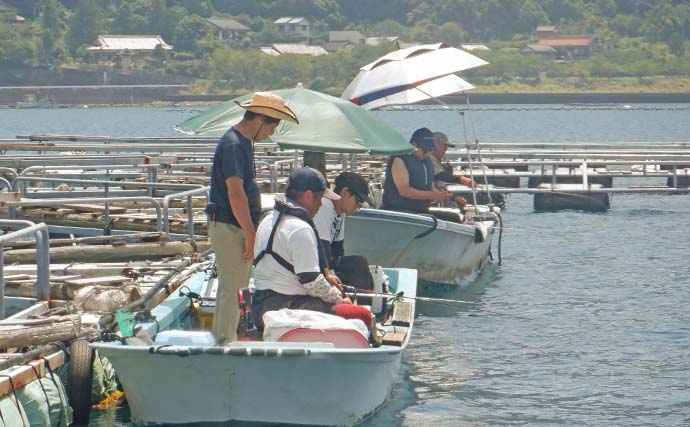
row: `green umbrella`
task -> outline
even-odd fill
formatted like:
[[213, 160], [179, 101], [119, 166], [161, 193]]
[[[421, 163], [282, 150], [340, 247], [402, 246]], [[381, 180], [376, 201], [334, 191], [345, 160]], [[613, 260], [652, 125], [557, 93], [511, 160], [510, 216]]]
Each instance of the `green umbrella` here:
[[[271, 91], [287, 100], [288, 105], [296, 114], [300, 123], [296, 124], [285, 121], [281, 122], [271, 139], [283, 148], [334, 153], [395, 154], [410, 152], [412, 147], [401, 134], [379, 119], [372, 113], [348, 101], [301, 87]], [[252, 93], [223, 103], [187, 120], [176, 127], [178, 131], [191, 134], [221, 135], [232, 126], [240, 121], [245, 111], [234, 103], [250, 100]]]

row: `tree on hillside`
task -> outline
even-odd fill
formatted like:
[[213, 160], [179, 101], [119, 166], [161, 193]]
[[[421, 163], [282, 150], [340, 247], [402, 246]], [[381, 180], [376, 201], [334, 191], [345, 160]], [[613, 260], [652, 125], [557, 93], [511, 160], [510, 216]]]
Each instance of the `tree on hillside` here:
[[174, 45], [178, 51], [179, 50], [194, 52], [197, 56], [201, 56], [204, 52], [197, 51], [197, 42], [212, 35], [212, 31], [207, 21], [199, 15], [192, 15], [182, 18], [177, 24], [174, 40]]
[[447, 22], [438, 27], [437, 35], [437, 40], [448, 44], [452, 46], [457, 46], [464, 41], [465, 37], [465, 33], [462, 29], [457, 23], [453, 22]]
[[78, 0], [76, 7], [69, 23], [68, 39], [69, 47], [72, 53], [76, 53], [77, 49], [82, 46], [94, 43], [98, 35], [101, 28], [100, 23], [100, 8], [95, 0]]
[[139, 34], [143, 34], [147, 33], [147, 22], [143, 16], [139, 14], [135, 4], [133, 2], [125, 0], [116, 0], [115, 14], [109, 33], [114, 34], [128, 35]]
[[662, 41], [668, 43], [672, 53], [679, 55], [683, 54], [690, 29], [690, 7], [684, 4], [676, 6], [666, 3], [660, 4], [648, 13], [643, 27], [648, 36], [651, 41]]
[[164, 40], [172, 40], [175, 33], [176, 26], [173, 20], [173, 16], [169, 11], [165, 0], [153, 0], [151, 8], [148, 14], [148, 25], [149, 31], [153, 34], [157, 34], [162, 36]]
[[41, 27], [40, 36], [41, 40], [43, 61], [46, 63], [50, 63], [55, 59], [63, 55], [65, 51], [63, 39], [65, 31], [65, 11], [58, 0], [46, 0], [41, 12]]
[[372, 35], [379, 36], [402, 36], [406, 34], [406, 29], [403, 25], [396, 21], [389, 19], [387, 19], [380, 22], [373, 26], [371, 30]]
[[38, 45], [40, 42], [36, 36], [38, 26], [31, 23], [16, 25], [9, 24], [3, 20], [0, 20], [0, 40], [3, 40], [0, 44], [0, 67], [20, 68], [25, 67], [35, 67], [37, 64], [37, 59]]

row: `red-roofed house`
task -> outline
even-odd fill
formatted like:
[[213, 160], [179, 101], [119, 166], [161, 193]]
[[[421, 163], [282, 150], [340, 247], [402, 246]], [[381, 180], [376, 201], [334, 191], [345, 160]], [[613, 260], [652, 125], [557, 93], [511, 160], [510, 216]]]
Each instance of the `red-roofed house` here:
[[537, 37], [537, 44], [543, 46], [548, 46], [556, 50], [556, 57], [563, 59], [573, 59], [589, 57], [598, 47], [594, 39], [591, 35], [575, 34], [559, 34], [555, 27], [549, 26], [541, 26], [536, 29]]

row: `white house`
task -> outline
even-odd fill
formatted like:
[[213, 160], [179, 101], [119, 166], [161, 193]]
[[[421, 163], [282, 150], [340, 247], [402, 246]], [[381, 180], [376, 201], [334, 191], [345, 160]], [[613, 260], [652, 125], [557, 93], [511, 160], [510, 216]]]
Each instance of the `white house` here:
[[158, 49], [162, 49], [166, 51], [172, 50], [173, 47], [165, 42], [160, 35], [99, 35], [97, 41], [97, 45], [89, 47], [88, 51], [93, 54], [97, 61], [110, 61], [114, 59], [118, 56], [122, 58], [136, 56], [145, 56], [150, 55]]
[[282, 32], [289, 35], [298, 35], [306, 39], [311, 39], [311, 24], [306, 18], [302, 17], [281, 17], [274, 21], [274, 25]]
[[219, 39], [224, 40], [239, 40], [251, 29], [235, 20], [230, 18], [214, 17], [205, 18], [215, 29]]
[[328, 55], [328, 52], [323, 47], [316, 45], [293, 44], [281, 43], [277, 43], [269, 47], [263, 47], [259, 49], [264, 53], [271, 56], [275, 56], [287, 54], [314, 56]]

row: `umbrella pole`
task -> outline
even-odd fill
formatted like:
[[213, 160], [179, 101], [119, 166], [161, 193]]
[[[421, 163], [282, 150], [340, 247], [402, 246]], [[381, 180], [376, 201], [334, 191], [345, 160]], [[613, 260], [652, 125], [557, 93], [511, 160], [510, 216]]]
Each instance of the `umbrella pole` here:
[[469, 96], [465, 95], [466, 99], [467, 111], [471, 126], [478, 157], [480, 164], [482, 167], [482, 172], [484, 180], [486, 187], [486, 191], [489, 202], [488, 204], [492, 212], [494, 209], [493, 200], [489, 186], [486, 172], [486, 168], [484, 166], [479, 139], [476, 133], [476, 129], [472, 119], [470, 102], [469, 101]]
[[[464, 135], [467, 154], [470, 176], [472, 183], [472, 194], [473, 204], [477, 207], [476, 187], [473, 172], [473, 168], [471, 152], [471, 144], [468, 137], [465, 119], [464, 112], [460, 111], [460, 115], [462, 119], [463, 131]], [[484, 170], [483, 164], [480, 160], [480, 165]]]

